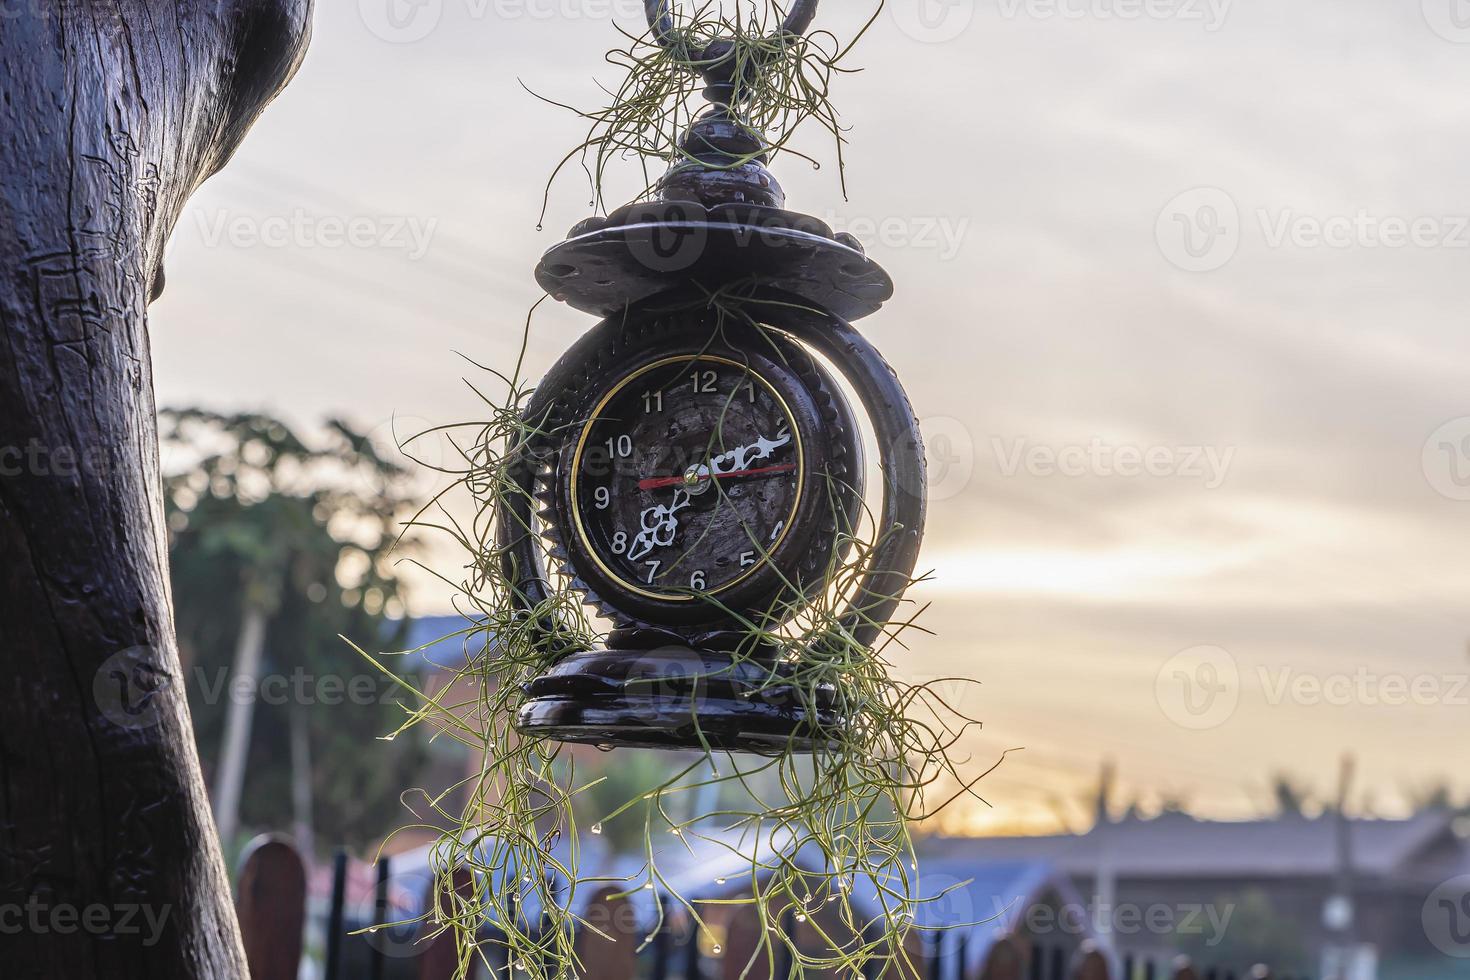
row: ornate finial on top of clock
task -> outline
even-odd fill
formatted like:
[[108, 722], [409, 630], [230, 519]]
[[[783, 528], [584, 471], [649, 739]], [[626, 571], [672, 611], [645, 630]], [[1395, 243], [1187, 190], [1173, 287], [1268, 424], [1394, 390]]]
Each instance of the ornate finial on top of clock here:
[[[728, 203], [745, 203], [774, 208], [784, 207], [785, 194], [768, 169], [768, 147], [762, 134], [754, 131], [739, 119], [740, 75], [748, 81], [766, 67], [757, 58], [739, 63], [733, 42], [718, 38], [697, 52], [687, 52], [688, 60], [707, 83], [703, 94], [712, 106], [692, 124], [679, 146], [684, 158], [675, 164], [658, 185], [659, 198], [665, 201], [696, 201], [708, 207]], [[669, 0], [646, 0], [645, 6], [649, 25], [658, 42], [667, 48], [677, 48], [685, 44], [675, 31]], [[796, 0], [783, 22], [778, 35], [788, 36], [803, 35], [815, 15], [817, 0]]]
[[[764, 69], [759, 59], [740, 60], [733, 42], [719, 38], [683, 59], [704, 77], [710, 107], [691, 126], [680, 143], [680, 158], [656, 185], [656, 199], [636, 202], [576, 224], [565, 241], [546, 252], [536, 270], [537, 283], [556, 299], [595, 316], [611, 316], [652, 297], [695, 283], [710, 290], [753, 279], [852, 321], [876, 312], [893, 294], [893, 281], [852, 235], [836, 232], [820, 218], [785, 210], [785, 194], [767, 167], [770, 145], [739, 119], [737, 72], [754, 73]], [[644, 0], [652, 33], [665, 47], [686, 44], [675, 28], [669, 0]], [[817, 0], [794, 0], [779, 31], [784, 35], [804, 34], [816, 12]], [[781, 45], [775, 45], [770, 58], [782, 57]]]

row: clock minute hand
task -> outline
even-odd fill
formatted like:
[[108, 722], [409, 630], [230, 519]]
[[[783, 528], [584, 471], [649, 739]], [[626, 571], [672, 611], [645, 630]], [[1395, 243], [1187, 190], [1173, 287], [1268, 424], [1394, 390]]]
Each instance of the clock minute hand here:
[[712, 459], [707, 467], [700, 467], [699, 472], [702, 476], [712, 472], [716, 476], [728, 476], [747, 469], [755, 462], [771, 458], [776, 450], [789, 444], [792, 440], [790, 432], [781, 432], [774, 441], [759, 436], [754, 444], [737, 448]]
[[791, 443], [792, 439], [790, 432], [782, 429], [775, 439], [757, 438], [755, 443], [737, 448], [713, 458], [709, 462], [690, 469], [682, 476], [648, 478], [639, 482], [639, 490], [650, 490], [682, 485], [695, 484], [711, 479], [760, 475], [794, 470], [795, 466], [791, 465], [781, 468], [772, 467], [752, 470], [751, 463], [771, 458], [777, 450]]
[[[697, 481], [763, 476], [793, 472], [796, 468], [795, 464], [780, 465], [715, 474], [701, 473], [696, 476]], [[686, 477], [676, 476], [672, 477], [658, 477], [646, 479], [639, 482], [638, 487], [643, 490], [652, 490], [684, 485], [687, 481]]]

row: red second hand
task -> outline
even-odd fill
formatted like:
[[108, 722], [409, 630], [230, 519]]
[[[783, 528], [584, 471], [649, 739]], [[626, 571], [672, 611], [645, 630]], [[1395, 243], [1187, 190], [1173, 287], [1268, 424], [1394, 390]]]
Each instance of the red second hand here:
[[[713, 478], [722, 479], [739, 477], [760, 476], [795, 471], [796, 464], [784, 464], [762, 468], [742, 470], [718, 474], [703, 474], [697, 479], [702, 482]], [[637, 486], [642, 490], [650, 490], [683, 485], [687, 482], [684, 476], [658, 477], [641, 480]]]

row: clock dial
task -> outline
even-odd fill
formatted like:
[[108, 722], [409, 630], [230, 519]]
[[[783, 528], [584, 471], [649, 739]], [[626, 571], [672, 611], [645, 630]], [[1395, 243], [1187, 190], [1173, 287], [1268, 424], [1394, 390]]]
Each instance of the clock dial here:
[[589, 604], [618, 630], [651, 643], [676, 632], [709, 644], [711, 635], [734, 629], [742, 618], [786, 617], [828, 579], [833, 561], [845, 555], [843, 531], [856, 525], [861, 504], [862, 446], [851, 413], [836, 383], [810, 351], [778, 331], [749, 327], [703, 312], [690, 315], [636, 317], [606, 326], [618, 339], [578, 352], [539, 427], [547, 441], [533, 480], [540, 527], [550, 558]]
[[750, 364], [710, 354], [691, 354], [662, 359], [631, 372], [600, 399], [583, 427], [572, 461], [570, 496], [578, 541], [606, 577], [619, 587], [640, 596], [667, 602], [690, 602], [731, 589], [763, 568], [794, 526], [807, 477], [801, 428], [777, 385]]

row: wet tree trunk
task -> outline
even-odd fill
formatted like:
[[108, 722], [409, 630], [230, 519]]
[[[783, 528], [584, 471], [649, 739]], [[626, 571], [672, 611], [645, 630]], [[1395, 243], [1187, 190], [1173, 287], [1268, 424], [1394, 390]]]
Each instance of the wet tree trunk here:
[[243, 952], [193, 742], [170, 609], [145, 304], [162, 287], [162, 247], [187, 198], [202, 180], [222, 166], [258, 114], [293, 74], [306, 45], [311, 0], [12, 0], [0, 4], [0, 545], [0, 972], [7, 978], [228, 978], [245, 976]]

